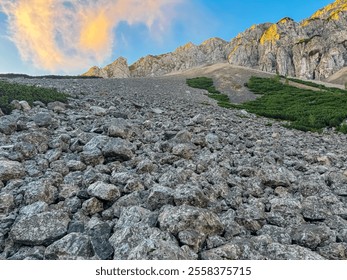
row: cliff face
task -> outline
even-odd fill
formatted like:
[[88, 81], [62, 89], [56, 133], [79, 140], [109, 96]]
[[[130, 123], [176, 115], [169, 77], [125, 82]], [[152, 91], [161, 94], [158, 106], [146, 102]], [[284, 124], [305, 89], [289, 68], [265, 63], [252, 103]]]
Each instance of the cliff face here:
[[318, 11], [309, 18], [299, 23], [294, 22], [291, 18], [285, 18], [274, 24], [264, 24], [254, 26], [239, 35], [231, 41], [232, 51], [228, 56], [228, 61], [233, 64], [255, 68], [270, 72], [277, 72], [283, 75], [288, 75], [311, 79], [325, 79], [338, 71], [342, 68], [347, 65], [347, 0], [338, 0], [333, 3]]
[[219, 38], [212, 38], [197, 46], [191, 43], [185, 45], [178, 48], [173, 52], [157, 56], [149, 55], [141, 59], [130, 66], [130, 72], [133, 77], [158, 76], [173, 72], [185, 70], [194, 67], [205, 64], [226, 61], [226, 49], [229, 43]]
[[222, 62], [228, 62], [235, 65], [244, 66], [270, 72], [310, 79], [325, 79], [347, 66], [347, 0], [338, 0], [318, 11], [309, 18], [299, 23], [295, 22], [290, 18], [285, 18], [275, 23], [269, 23], [254, 25], [229, 42], [216, 38], [210, 39], [198, 46], [190, 43], [178, 48], [173, 52], [156, 56], [150, 55], [140, 59], [128, 68], [126, 63], [117, 61], [102, 69], [95, 67], [91, 68], [85, 75], [94, 75], [104, 77], [136, 77], [159, 76], [169, 73], [189, 69], [197, 66]]

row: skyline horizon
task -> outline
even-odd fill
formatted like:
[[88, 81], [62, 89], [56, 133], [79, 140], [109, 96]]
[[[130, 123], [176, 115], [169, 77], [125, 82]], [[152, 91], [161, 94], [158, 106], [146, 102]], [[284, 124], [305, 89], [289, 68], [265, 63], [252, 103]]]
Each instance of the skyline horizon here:
[[[73, 65], [68, 67], [80, 67], [76, 70], [45, 70], [35, 65], [35, 61], [30, 62], [30, 56], [27, 63], [23, 58], [19, 47], [2, 33], [8, 29], [8, 17], [1, 8], [7, 0], [0, 0], [0, 53], [5, 54], [0, 56], [0, 74], [15, 73], [34, 75], [75, 75], [84, 73], [93, 66], [102, 67], [110, 64], [118, 58], [123, 57], [127, 60], [129, 65], [148, 55], [158, 55], [168, 53], [189, 42], [198, 45], [211, 38], [217, 37], [229, 42], [239, 34], [254, 24], [259, 24], [269, 22], [275, 23], [285, 17], [293, 18], [297, 23], [309, 17], [316, 11], [335, 1], [327, 0], [319, 0], [314, 4], [305, 4], [306, 9], [299, 10], [293, 9], [298, 0], [286, 1], [272, 5], [276, 1], [266, 0], [261, 3], [254, 3], [246, 17], [233, 14], [242, 9], [251, 1], [246, 0], [242, 3], [235, 3], [233, 12], [228, 11], [227, 7], [233, 3], [223, 0], [217, 3], [209, 3], [205, 0], [192, 0], [189, 6], [197, 8], [196, 14], [188, 18], [186, 14], [174, 17], [171, 22], [166, 22], [166, 18], [161, 24], [160, 11], [157, 18], [151, 18], [151, 12], [148, 16], [152, 21], [151, 26], [134, 20], [135, 23], [124, 20], [117, 23], [111, 30], [112, 38], [104, 38], [106, 42], [111, 42], [111, 46], [100, 45], [98, 40], [90, 40], [90, 34], [86, 34], [86, 42], [96, 49], [105, 50], [110, 48], [108, 56], [87, 50], [83, 50], [88, 57], [88, 61], [84, 61], [84, 57], [80, 55], [75, 62], [83, 62], [85, 66]], [[181, 5], [187, 5], [186, 0], [171, 0], [170, 3]], [[58, 49], [56, 54], [65, 56], [60, 61], [70, 57]], [[99, 29], [90, 29], [94, 36], [99, 36]], [[98, 61], [89, 58], [93, 55], [102, 57]], [[202, 16], [208, 17], [205, 22], [201, 22]], [[270, 6], [272, 7], [271, 12], [265, 9]], [[99, 23], [107, 24], [99, 18]], [[162, 8], [159, 0], [155, 2]], [[138, 45], [139, 40], [142, 43], [140, 49]], [[49, 0], [53, 3], [60, 0]], [[285, 9], [292, 6], [292, 10]], [[44, 48], [45, 53], [50, 51]], [[94, 64], [85, 64], [94, 61]], [[52, 64], [52, 69], [57, 65]], [[111, 3], [104, 0], [103, 3]], [[35, 56], [35, 49], [33, 49], [33, 53]], [[231, 23], [228, 26], [227, 21]], [[227, 27], [222, 29], [219, 27]]]

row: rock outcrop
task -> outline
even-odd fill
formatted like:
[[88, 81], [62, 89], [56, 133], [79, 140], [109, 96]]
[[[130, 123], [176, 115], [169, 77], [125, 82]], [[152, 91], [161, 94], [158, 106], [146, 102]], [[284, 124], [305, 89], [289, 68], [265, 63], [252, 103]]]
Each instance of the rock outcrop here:
[[199, 45], [199, 46], [189, 43], [176, 49], [174, 52], [157, 56], [150, 55], [143, 58], [131, 65], [130, 68], [131, 76], [136, 77], [161, 76], [173, 72], [181, 71], [205, 64], [216, 63], [225, 61], [225, 55], [228, 44], [226, 41], [218, 38], [212, 38]]
[[309, 18], [299, 23], [294, 22], [291, 18], [285, 18], [274, 24], [267, 24], [255, 25], [239, 35], [231, 41], [232, 51], [228, 56], [228, 61], [233, 64], [255, 68], [270, 72], [276, 72], [282, 75], [288, 75], [302, 78], [322, 80], [326, 79], [347, 65], [347, 1], [343, 0], [338, 0], [333, 3], [318, 11]]
[[95, 76], [105, 78], [128, 78], [130, 77], [130, 73], [127, 61], [124, 57], [120, 57], [112, 63], [103, 68], [98, 68], [100, 67], [95, 66], [89, 69], [86, 73], [82, 74], [82, 76]]
[[84, 75], [93, 75], [106, 78], [113, 77], [141, 77], [160, 76], [170, 73], [184, 70], [203, 65], [227, 61], [232, 64], [249, 67], [269, 72], [309, 79], [324, 80], [343, 68], [347, 66], [347, 0], [336, 0], [335, 2], [318, 11], [308, 19], [298, 23], [287, 17], [280, 20], [276, 23], [269, 23], [254, 25], [229, 42], [216, 38], [210, 39], [198, 46], [190, 43], [178, 48], [173, 52], [160, 55], [149, 55], [142, 58], [130, 66], [128, 70], [124, 59], [116, 61], [109, 66], [101, 69], [97, 67], [92, 68]]

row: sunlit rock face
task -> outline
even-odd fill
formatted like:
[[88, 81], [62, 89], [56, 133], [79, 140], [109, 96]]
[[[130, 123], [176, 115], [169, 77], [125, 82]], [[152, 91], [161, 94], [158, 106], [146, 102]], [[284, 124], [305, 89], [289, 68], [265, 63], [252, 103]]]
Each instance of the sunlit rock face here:
[[85, 73], [84, 72], [83, 76], [96, 76], [104, 78], [128, 78], [130, 77], [130, 73], [126, 58], [120, 57], [112, 63], [103, 68], [98, 68], [100, 67], [95, 66], [91, 68]]
[[276, 72], [282, 75], [296, 76], [301, 78], [316, 79], [325, 79], [338, 71], [347, 65], [347, 33], [346, 29], [347, 23], [347, 1], [338, 0], [333, 3], [318, 11], [309, 18], [299, 23], [294, 22], [291, 18], [285, 18], [274, 24], [263, 24], [254, 26], [239, 35], [231, 41], [231, 52], [228, 56], [228, 61], [233, 64], [251, 67], [270, 72]]

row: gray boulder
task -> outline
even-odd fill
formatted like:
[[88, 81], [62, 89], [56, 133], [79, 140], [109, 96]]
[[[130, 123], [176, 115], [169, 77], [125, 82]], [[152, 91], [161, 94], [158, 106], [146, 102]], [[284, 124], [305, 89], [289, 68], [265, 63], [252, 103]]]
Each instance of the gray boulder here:
[[68, 226], [70, 219], [68, 215], [63, 212], [57, 211], [55, 212], [45, 212], [37, 214], [27, 215], [22, 215], [18, 217], [10, 232], [11, 237], [15, 243], [32, 246], [41, 245], [48, 245], [52, 243], [60, 238], [66, 234]]

